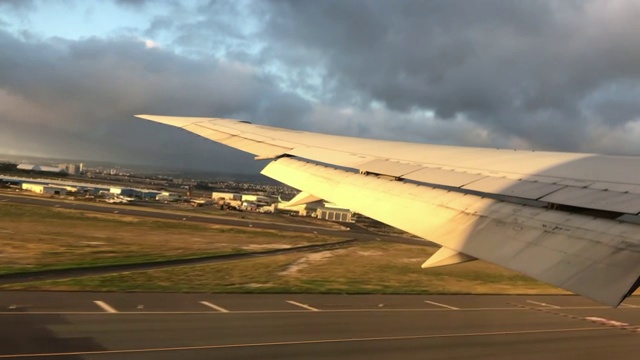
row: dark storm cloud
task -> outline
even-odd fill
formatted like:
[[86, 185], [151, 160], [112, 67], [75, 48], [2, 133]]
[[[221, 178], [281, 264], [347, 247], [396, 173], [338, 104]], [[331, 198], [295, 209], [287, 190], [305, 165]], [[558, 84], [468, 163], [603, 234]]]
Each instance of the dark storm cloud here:
[[[640, 12], [640, 4], [632, 2], [568, 2], [546, 1], [515, 2], [495, 1], [274, 1], [264, 29], [268, 39], [263, 55], [265, 60], [276, 58], [292, 67], [317, 66], [323, 68], [322, 96], [334, 105], [347, 102], [362, 107], [373, 101], [383, 102], [389, 109], [404, 113], [417, 109], [432, 109], [440, 119], [450, 119], [461, 115], [502, 134], [531, 139], [532, 144], [548, 148], [578, 150], [589, 136], [584, 129], [596, 113], [603, 114], [597, 119], [612, 127], [636, 119], [639, 114], [636, 99], [624, 98], [603, 103], [597, 100], [584, 101], [606, 88], [615, 88], [618, 82], [637, 83], [640, 75], [640, 23], [636, 21]], [[584, 107], [598, 102], [598, 107]]]
[[233, 171], [239, 171], [247, 162], [237, 164], [239, 154], [212, 143], [172, 129], [133, 118], [134, 113], [155, 113], [171, 115], [212, 116], [250, 119], [268, 123], [267, 119], [302, 116], [309, 108], [297, 95], [283, 92], [269, 79], [243, 64], [213, 59], [196, 59], [184, 57], [162, 49], [146, 47], [144, 42], [135, 39], [121, 38], [110, 39], [92, 38], [76, 41], [57, 39], [40, 39], [24, 40], [5, 32], [0, 32], [0, 48], [4, 49], [0, 61], [0, 125], [9, 130], [0, 135], [0, 145], [17, 144], [16, 138], [28, 139], [31, 145], [22, 143], [21, 147], [31, 151], [48, 147], [52, 153], [59, 152], [61, 156], [141, 161], [188, 167], [224, 167]]

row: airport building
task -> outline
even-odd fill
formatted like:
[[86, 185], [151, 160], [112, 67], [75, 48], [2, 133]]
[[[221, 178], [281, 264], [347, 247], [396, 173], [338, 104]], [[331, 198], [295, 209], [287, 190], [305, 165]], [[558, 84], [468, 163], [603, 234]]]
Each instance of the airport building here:
[[182, 199], [182, 195], [174, 193], [168, 192], [162, 192], [155, 197], [156, 200], [161, 201], [170, 202], [174, 201], [178, 201]]
[[212, 200], [218, 200], [235, 201], [256, 203], [259, 205], [269, 205], [277, 201], [276, 199], [269, 197], [260, 195], [250, 194], [229, 193], [221, 192], [212, 192]]
[[349, 209], [345, 209], [329, 207], [323, 207], [316, 209], [316, 217], [319, 219], [342, 222], [352, 222], [352, 213]]
[[66, 195], [67, 189], [63, 187], [47, 185], [43, 184], [31, 183], [22, 183], [20, 187], [24, 190], [33, 192], [41, 194], [56, 195]]
[[212, 200], [231, 200], [242, 201], [242, 194], [236, 193], [217, 192], [213, 192], [212, 195]]
[[288, 205], [292, 201], [282, 201], [277, 204], [277, 210], [284, 212], [295, 213], [300, 216], [310, 216], [329, 221], [344, 222], [354, 222], [352, 218], [353, 214], [352, 210], [338, 207], [334, 204], [319, 200], [311, 202], [293, 205]]
[[139, 195], [139, 191], [135, 189], [131, 188], [110, 187], [109, 192], [112, 194], [128, 197], [132, 197], [137, 196]]
[[124, 197], [132, 197], [144, 199], [151, 199], [155, 200], [157, 196], [163, 193], [160, 191], [145, 189], [127, 188], [113, 187], [108, 190], [112, 194]]
[[82, 163], [78, 164], [74, 164], [71, 163], [67, 164], [59, 164], [59, 168], [64, 170], [67, 174], [76, 175], [81, 174], [83, 171], [83, 165]]

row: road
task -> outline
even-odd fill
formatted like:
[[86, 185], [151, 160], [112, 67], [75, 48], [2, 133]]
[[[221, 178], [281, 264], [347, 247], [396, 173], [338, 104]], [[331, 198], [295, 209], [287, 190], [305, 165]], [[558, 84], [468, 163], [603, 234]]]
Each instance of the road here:
[[601, 358], [636, 359], [640, 348], [640, 298], [634, 296], [618, 309], [607, 308], [577, 296], [355, 295], [290, 295], [117, 293], [0, 292], [0, 358], [59, 359], [369, 359], [591, 359]]

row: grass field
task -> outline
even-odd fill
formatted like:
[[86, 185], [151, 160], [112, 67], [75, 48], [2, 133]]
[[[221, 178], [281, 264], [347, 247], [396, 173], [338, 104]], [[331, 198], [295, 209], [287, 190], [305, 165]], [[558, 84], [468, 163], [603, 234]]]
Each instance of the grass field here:
[[85, 290], [100, 291], [155, 291], [271, 293], [439, 293], [469, 293], [520, 294], [525, 293], [548, 294], [565, 292], [522, 275], [479, 261], [448, 267], [421, 270], [420, 265], [435, 249], [420, 246], [389, 243], [371, 242], [349, 248], [313, 253], [301, 253], [215, 264], [183, 267], [159, 270], [24, 284], [7, 285], [0, 288], [9, 289]]
[[[565, 292], [522, 275], [479, 261], [441, 268], [421, 269], [420, 265], [437, 249], [429, 247], [369, 241], [347, 248], [311, 253], [297, 253], [222, 263], [51, 281], [4, 285], [1, 289], [33, 289], [111, 291], [160, 291], [280, 293], [478, 293], [511, 294], [532, 293], [545, 294]], [[59, 268], [89, 267], [98, 265], [143, 262], [272, 249], [341, 240], [329, 237], [243, 228], [198, 224], [175, 221], [153, 220], [113, 214], [103, 214], [0, 202], [0, 274]]]
[[23, 272], [47, 269], [83, 267], [100, 265], [144, 262], [274, 249], [340, 240], [331, 237], [245, 228], [144, 219], [113, 214], [103, 214], [7, 203], [0, 203], [0, 274]]

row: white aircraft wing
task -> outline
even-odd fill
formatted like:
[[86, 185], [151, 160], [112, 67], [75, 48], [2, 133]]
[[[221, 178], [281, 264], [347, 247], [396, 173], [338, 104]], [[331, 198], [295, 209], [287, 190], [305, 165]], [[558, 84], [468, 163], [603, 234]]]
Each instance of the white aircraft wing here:
[[263, 174], [305, 192], [297, 201], [324, 199], [441, 245], [441, 249], [422, 265], [427, 267], [453, 264], [478, 258], [523, 273], [540, 280], [615, 307], [640, 286], [640, 158], [581, 154], [444, 146], [354, 138], [277, 128], [228, 119], [136, 115], [141, 118], [181, 128], [217, 142], [254, 154], [256, 158], [273, 160], [262, 170]]

